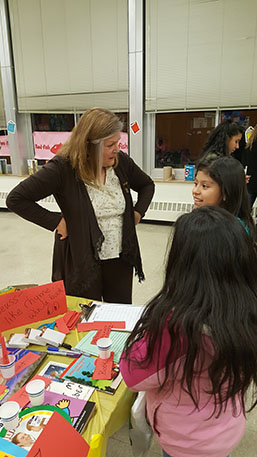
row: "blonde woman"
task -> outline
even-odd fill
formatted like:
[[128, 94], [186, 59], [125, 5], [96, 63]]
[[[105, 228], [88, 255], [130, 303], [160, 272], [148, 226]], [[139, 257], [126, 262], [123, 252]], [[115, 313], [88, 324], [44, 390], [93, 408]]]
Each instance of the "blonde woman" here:
[[249, 177], [249, 181], [247, 186], [248, 194], [249, 192], [250, 206], [252, 207], [254, 203], [257, 196], [257, 123], [252, 132], [250, 137], [247, 142], [245, 152], [247, 169], [246, 173]]
[[[93, 108], [84, 113], [73, 130], [70, 139], [63, 145], [58, 154], [36, 173], [22, 182], [11, 191], [7, 198], [7, 206], [22, 217], [49, 230], [55, 231], [55, 243], [54, 247], [52, 281], [64, 280], [66, 294], [111, 302], [131, 303], [133, 268], [141, 281], [144, 277], [135, 226], [144, 215], [151, 201], [154, 191], [153, 181], [134, 162], [129, 156], [119, 151], [119, 143], [122, 124], [119, 118], [113, 113], [105, 109]], [[53, 194], [62, 214], [44, 209], [36, 202]], [[138, 193], [137, 202], [133, 205], [130, 188]]]

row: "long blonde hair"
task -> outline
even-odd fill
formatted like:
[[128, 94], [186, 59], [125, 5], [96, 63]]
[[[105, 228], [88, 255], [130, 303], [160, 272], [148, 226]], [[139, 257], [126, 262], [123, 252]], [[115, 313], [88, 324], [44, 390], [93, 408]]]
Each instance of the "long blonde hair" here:
[[257, 124], [256, 124], [250, 136], [250, 137], [247, 142], [246, 147], [247, 148], [251, 149], [253, 145], [253, 142], [256, 140], [257, 136]]
[[72, 167], [82, 181], [93, 184], [94, 186], [99, 187], [101, 182], [102, 155], [103, 149], [103, 140], [122, 130], [122, 123], [119, 118], [115, 114], [108, 110], [100, 108], [91, 108], [84, 113], [80, 118], [76, 126], [73, 128], [72, 133], [68, 141], [63, 145], [59, 151], [59, 155], [70, 161]]

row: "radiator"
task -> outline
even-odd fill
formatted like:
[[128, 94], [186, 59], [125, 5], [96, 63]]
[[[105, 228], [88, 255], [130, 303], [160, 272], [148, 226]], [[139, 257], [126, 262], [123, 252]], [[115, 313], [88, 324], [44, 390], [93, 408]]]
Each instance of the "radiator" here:
[[[144, 218], [146, 220], [161, 221], [165, 221], [174, 222], [182, 214], [186, 213], [191, 212], [193, 208], [193, 204], [188, 202], [156, 201], [153, 199], [148, 209]], [[49, 196], [43, 199], [38, 202], [45, 208], [54, 211], [60, 211], [60, 210], [53, 196]], [[0, 208], [7, 208], [5, 203], [8, 192], [0, 192]], [[254, 206], [252, 212], [254, 220], [257, 216], [257, 206]]]

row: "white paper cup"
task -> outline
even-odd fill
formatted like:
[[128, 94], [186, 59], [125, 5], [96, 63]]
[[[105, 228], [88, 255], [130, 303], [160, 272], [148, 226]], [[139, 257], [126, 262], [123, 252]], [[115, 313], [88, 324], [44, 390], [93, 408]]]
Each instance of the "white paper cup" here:
[[7, 401], [0, 406], [0, 417], [3, 423], [6, 430], [10, 430], [14, 429], [18, 426], [19, 420], [19, 416], [20, 406], [17, 402], [13, 401]]
[[42, 405], [44, 401], [45, 389], [45, 383], [43, 380], [37, 379], [29, 382], [25, 387], [26, 392], [29, 396], [32, 406], [35, 406]]
[[16, 357], [13, 355], [8, 355], [9, 359], [9, 363], [8, 364], [4, 363], [4, 359], [2, 357], [0, 360], [0, 369], [2, 376], [6, 379], [12, 378], [15, 374], [15, 363]]
[[107, 359], [110, 357], [112, 341], [110, 338], [99, 338], [101, 339], [97, 340], [97, 344], [99, 357], [103, 359]]
[[163, 168], [163, 180], [167, 180], [172, 177], [172, 167], [170, 166], [166, 166], [164, 167]]

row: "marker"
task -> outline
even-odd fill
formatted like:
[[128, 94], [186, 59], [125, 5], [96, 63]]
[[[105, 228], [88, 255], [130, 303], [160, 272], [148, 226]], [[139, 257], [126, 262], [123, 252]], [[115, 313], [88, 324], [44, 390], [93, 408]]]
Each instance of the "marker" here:
[[69, 344], [65, 343], [62, 343], [60, 346], [65, 348], [66, 349], [73, 351], [80, 354], [81, 355], [90, 356], [90, 354], [84, 351], [79, 349], [80, 348], [73, 347]]
[[46, 351], [47, 353], [52, 354], [65, 356], [72, 357], [77, 358], [75, 357], [79, 357], [82, 355], [79, 352], [69, 351], [60, 350], [59, 348], [55, 347], [53, 347], [49, 346]]

